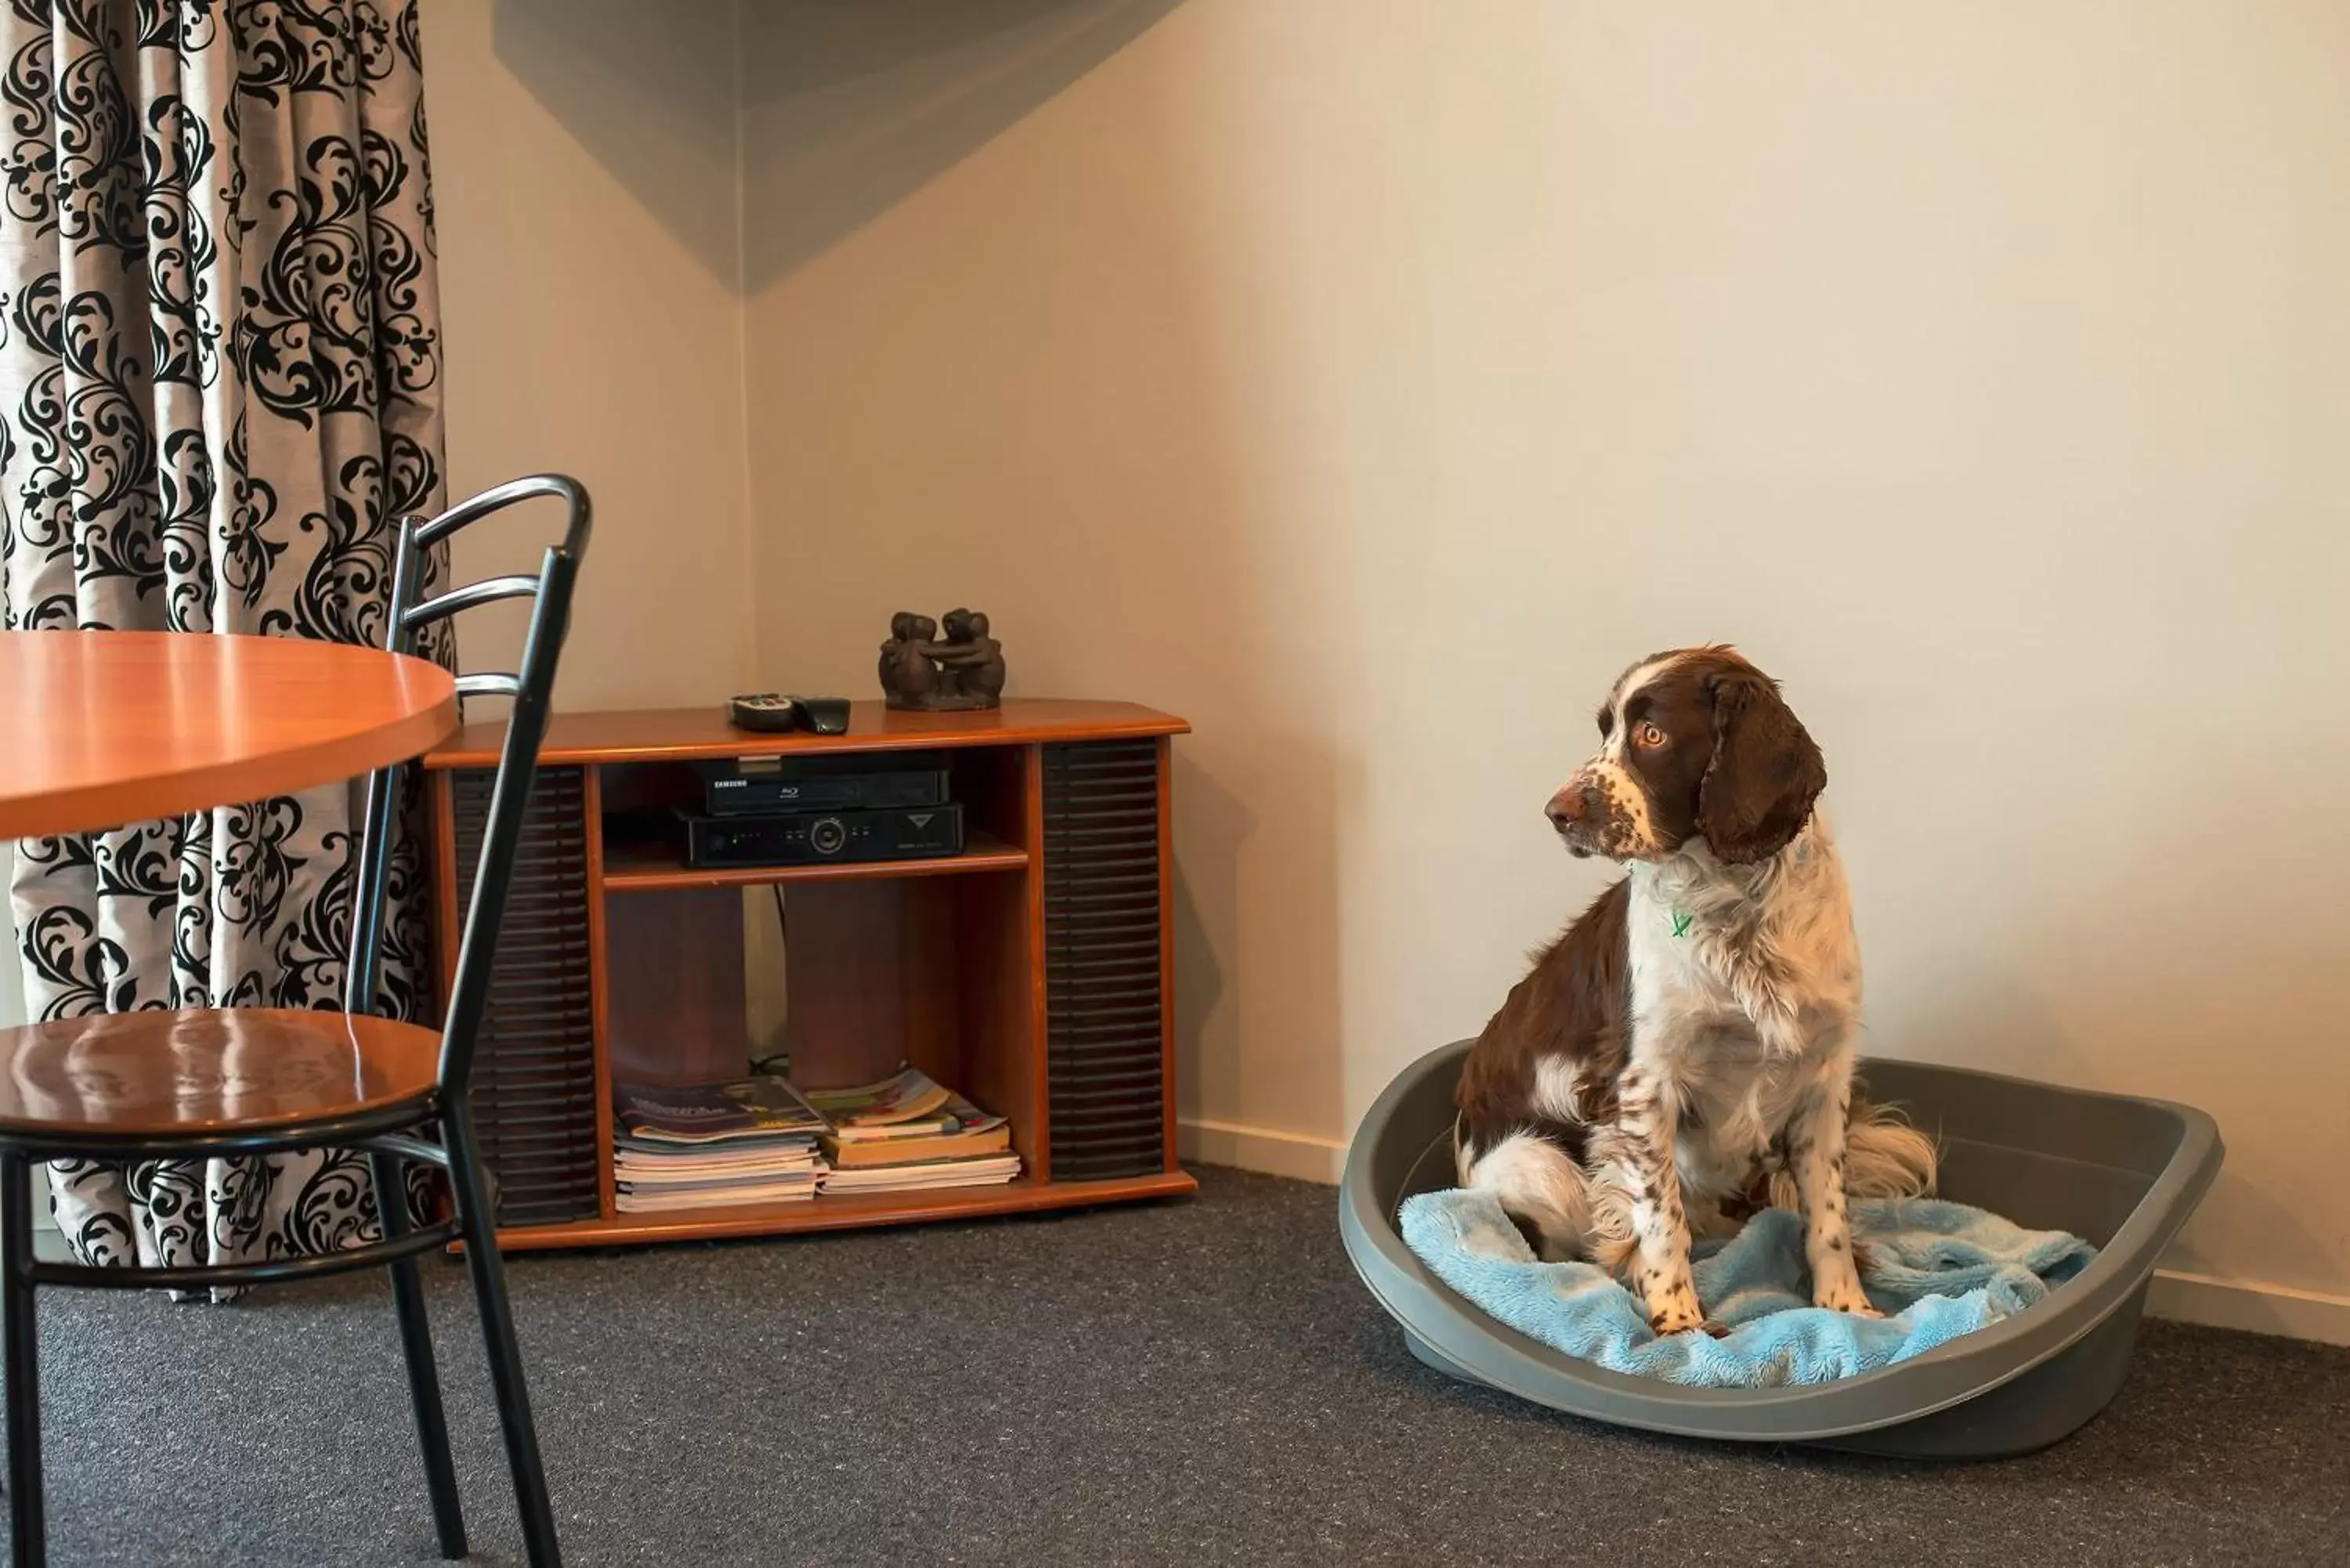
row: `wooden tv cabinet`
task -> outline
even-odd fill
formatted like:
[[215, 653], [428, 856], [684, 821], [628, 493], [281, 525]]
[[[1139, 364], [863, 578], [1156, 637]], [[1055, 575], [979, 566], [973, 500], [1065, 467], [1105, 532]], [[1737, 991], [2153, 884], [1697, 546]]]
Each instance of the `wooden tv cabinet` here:
[[[498, 1179], [502, 1246], [529, 1249], [761, 1235], [1034, 1210], [1188, 1193], [1197, 1185], [1176, 1163], [1170, 995], [1169, 754], [1184, 721], [1127, 704], [1009, 699], [998, 711], [924, 714], [859, 701], [845, 735], [763, 735], [734, 730], [717, 709], [561, 714], [546, 734], [495, 969], [473, 1092], [484, 1153]], [[871, 1079], [908, 1061], [1010, 1118], [1024, 1173], [1009, 1186], [838, 1197], [646, 1214], [619, 1213], [613, 1183], [613, 1082], [685, 1082], [743, 1075], [748, 1064], [744, 889], [767, 887], [752, 917], [785, 920], [785, 1043], [795, 1080], [816, 1086]], [[699, 801], [698, 763], [847, 753], [868, 754], [879, 768], [917, 753], [947, 768], [967, 821], [965, 851], [941, 859], [710, 870], [686, 867], [675, 808]], [[504, 724], [473, 723], [426, 757], [440, 968], [451, 971]]]

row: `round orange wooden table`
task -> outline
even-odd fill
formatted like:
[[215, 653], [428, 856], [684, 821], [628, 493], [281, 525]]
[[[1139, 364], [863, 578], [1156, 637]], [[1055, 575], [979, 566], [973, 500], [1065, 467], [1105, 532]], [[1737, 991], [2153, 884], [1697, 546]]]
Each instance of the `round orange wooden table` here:
[[0, 840], [94, 830], [268, 797], [355, 776], [428, 751], [456, 730], [457, 710], [452, 676], [430, 662], [369, 649], [299, 639], [186, 633], [41, 631], [0, 634]]

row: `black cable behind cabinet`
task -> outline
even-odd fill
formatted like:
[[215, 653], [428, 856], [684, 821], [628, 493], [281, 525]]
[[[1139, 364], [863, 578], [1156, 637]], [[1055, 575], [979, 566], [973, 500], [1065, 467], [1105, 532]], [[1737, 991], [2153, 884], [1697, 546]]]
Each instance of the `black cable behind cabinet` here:
[[[542, 766], [532, 790], [487, 1002], [471, 1094], [483, 1155], [496, 1179], [499, 1223], [506, 1226], [596, 1218], [599, 1212], [584, 769]], [[469, 908], [494, 773], [466, 768], [452, 774], [453, 828], [460, 916]]]
[[1048, 1158], [1054, 1180], [1096, 1179], [1157, 1172], [1166, 1167], [1159, 792], [1160, 742], [1146, 739], [1045, 745], [1043, 749], [1044, 920], [1048, 1063]]

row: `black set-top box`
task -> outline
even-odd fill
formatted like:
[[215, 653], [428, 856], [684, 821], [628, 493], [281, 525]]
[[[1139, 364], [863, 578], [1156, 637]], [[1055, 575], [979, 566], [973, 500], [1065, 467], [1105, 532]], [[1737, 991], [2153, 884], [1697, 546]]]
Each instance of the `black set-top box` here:
[[750, 867], [825, 862], [862, 862], [947, 857], [961, 854], [964, 845], [962, 806], [951, 805], [862, 809], [823, 809], [726, 816], [687, 816], [687, 866], [695, 868]]
[[949, 777], [945, 767], [929, 765], [927, 759], [891, 760], [895, 765], [878, 767], [872, 761], [853, 756], [801, 758], [744, 757], [702, 766], [704, 814], [713, 816], [735, 816], [821, 809], [881, 809], [944, 806], [949, 799]]

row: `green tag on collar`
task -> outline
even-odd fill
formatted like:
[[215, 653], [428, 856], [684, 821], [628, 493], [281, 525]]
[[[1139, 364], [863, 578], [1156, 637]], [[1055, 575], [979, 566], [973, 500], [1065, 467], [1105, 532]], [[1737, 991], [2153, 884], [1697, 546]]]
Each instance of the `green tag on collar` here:
[[1673, 909], [1670, 913], [1672, 937], [1685, 938], [1693, 920], [1693, 914]]

